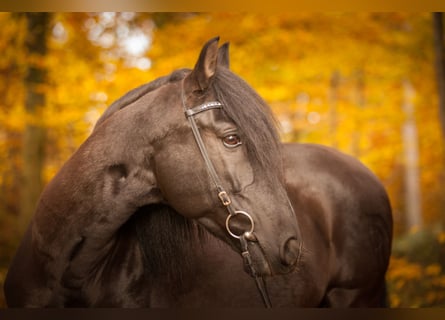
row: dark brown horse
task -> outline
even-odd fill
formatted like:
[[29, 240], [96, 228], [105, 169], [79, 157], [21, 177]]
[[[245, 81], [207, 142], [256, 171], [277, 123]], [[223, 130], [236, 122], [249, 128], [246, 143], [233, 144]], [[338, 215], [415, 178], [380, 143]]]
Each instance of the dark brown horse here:
[[228, 44], [219, 48], [216, 37], [204, 46], [193, 70], [180, 70], [133, 90], [111, 105], [97, 123], [93, 132], [44, 190], [29, 228], [10, 267], [5, 283], [5, 294], [8, 306], [42, 307], [61, 306], [129, 307], [206, 306], [261, 306], [269, 300], [273, 307], [290, 306], [382, 306], [385, 301], [385, 274], [389, 261], [392, 233], [391, 209], [385, 190], [372, 173], [356, 160], [332, 149], [316, 145], [280, 144], [270, 108], [243, 80], [229, 70]]

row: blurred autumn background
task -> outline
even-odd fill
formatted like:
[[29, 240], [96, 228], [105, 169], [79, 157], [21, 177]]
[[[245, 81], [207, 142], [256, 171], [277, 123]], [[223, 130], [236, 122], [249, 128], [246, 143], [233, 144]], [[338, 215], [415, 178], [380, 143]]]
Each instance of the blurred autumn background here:
[[[335, 147], [358, 158], [374, 171], [388, 190], [394, 211], [395, 235], [390, 268], [387, 275], [390, 303], [391, 307], [418, 307], [445, 306], [445, 144], [443, 132], [445, 117], [445, 87], [443, 57], [443, 27], [440, 13], [296, 13], [270, 14], [236, 13], [123, 13], [0, 13], [0, 258], [0, 286], [4, 280], [10, 260], [29, 221], [38, 197], [43, 187], [89, 134], [95, 122], [108, 105], [131, 89], [181, 67], [192, 67], [204, 42], [217, 35], [231, 43], [231, 68], [248, 82], [268, 101], [281, 125], [283, 141], [322, 143]], [[1, 293], [0, 306], [6, 306]]]

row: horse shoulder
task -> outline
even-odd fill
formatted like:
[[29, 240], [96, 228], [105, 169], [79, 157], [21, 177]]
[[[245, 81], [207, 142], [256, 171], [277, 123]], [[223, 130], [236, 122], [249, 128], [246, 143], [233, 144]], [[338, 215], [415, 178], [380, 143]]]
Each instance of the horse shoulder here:
[[329, 257], [328, 262], [324, 265], [331, 277], [330, 281], [332, 286], [341, 283], [345, 286], [353, 286], [364, 285], [368, 278], [375, 276], [376, 280], [383, 274], [387, 267], [390, 252], [392, 233], [392, 221], [390, 204], [385, 189], [373, 173], [357, 160], [350, 156], [328, 147], [312, 144], [285, 144], [283, 148], [283, 159], [287, 186], [290, 198], [294, 203], [296, 214], [300, 222], [304, 242], [310, 251], [319, 258]]
[[305, 192], [314, 195], [324, 211], [332, 211], [323, 218], [328, 219], [340, 218], [348, 220], [360, 219], [364, 216], [378, 216], [389, 230], [392, 224], [391, 209], [388, 197], [384, 187], [377, 177], [357, 159], [329, 147], [312, 144], [286, 144], [283, 148], [283, 159], [286, 172], [286, 182], [291, 191], [300, 193]]

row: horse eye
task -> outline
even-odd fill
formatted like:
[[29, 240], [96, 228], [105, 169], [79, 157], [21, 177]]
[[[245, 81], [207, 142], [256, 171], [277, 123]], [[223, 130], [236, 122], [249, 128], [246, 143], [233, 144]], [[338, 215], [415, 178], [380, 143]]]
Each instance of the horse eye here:
[[238, 146], [242, 144], [241, 140], [239, 136], [235, 134], [231, 134], [226, 136], [222, 139], [224, 145], [229, 148], [233, 148]]

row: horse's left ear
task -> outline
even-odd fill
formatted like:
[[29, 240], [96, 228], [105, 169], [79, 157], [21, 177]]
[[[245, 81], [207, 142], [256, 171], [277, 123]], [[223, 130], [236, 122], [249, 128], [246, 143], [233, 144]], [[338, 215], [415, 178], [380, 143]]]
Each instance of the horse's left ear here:
[[211, 78], [213, 77], [216, 71], [218, 56], [218, 45], [219, 37], [215, 37], [207, 42], [202, 49], [197, 62], [193, 70], [187, 77], [186, 81], [191, 81], [195, 82], [199, 86], [199, 90], [206, 90], [209, 86]]

